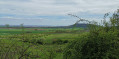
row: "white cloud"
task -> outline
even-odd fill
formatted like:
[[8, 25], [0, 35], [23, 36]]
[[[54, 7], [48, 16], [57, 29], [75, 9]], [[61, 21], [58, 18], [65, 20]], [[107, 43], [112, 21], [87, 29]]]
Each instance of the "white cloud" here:
[[91, 13], [102, 13], [111, 12], [117, 9], [119, 5], [119, 0], [28, 0], [24, 2], [24, 0], [0, 0], [0, 6], [1, 4], [0, 9], [0, 13], [10, 13], [15, 14], [30, 15], [60, 15], [64, 14], [68, 12], [73, 12], [71, 13], [76, 12], [87, 12], [87, 11]]
[[[104, 14], [108, 12], [112, 12], [111, 13], [115, 11], [115, 10], [119, 8], [119, 0], [0, 0], [0, 14], [12, 14], [18, 16], [20, 15], [25, 16], [50, 16], [48, 15], [53, 16], [63, 16], [69, 14], [67, 13], [78, 14], [80, 17], [81, 13], [99, 14]], [[62, 20], [61, 23], [62, 21], [66, 22], [67, 21]], [[14, 18], [14, 16], [11, 17]], [[54, 21], [57, 22], [59, 21]], [[3, 17], [5, 17], [4, 15]], [[6, 17], [8, 17], [7, 15]]]

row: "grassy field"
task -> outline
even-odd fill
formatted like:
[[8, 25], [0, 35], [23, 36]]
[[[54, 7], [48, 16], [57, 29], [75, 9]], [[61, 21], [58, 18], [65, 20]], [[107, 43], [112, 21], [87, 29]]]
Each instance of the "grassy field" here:
[[84, 30], [81, 28], [72, 28], [74, 29], [70, 28], [65, 29], [63, 28], [25, 28], [23, 32], [22, 30], [24, 29], [11, 28], [7, 29], [9, 28], [0, 28], [0, 44], [1, 42], [0, 47], [1, 47], [0, 50], [0, 58], [5, 59], [5, 58], [8, 59], [6, 58], [15, 59], [62, 59], [63, 57], [63, 52], [65, 47], [68, 43], [69, 42], [73, 41], [74, 40], [79, 39], [80, 33]]
[[[64, 29], [66, 28], [26, 28], [24, 29], [26, 33], [54, 33], [52, 32], [58, 33], [56, 32], [61, 33], [61, 32], [66, 33], [72, 33], [73, 31], [76, 32], [74, 31], [84, 30], [81, 28], [73, 28], [75, 29], [69, 28]], [[0, 28], [0, 34], [21, 34], [22, 33], [22, 29], [18, 28], [8, 28], [10, 29], [4, 28]]]

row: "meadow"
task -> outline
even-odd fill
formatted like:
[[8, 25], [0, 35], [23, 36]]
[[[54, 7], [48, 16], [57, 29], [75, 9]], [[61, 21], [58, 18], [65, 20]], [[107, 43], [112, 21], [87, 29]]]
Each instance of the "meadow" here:
[[79, 39], [80, 32], [81, 34], [83, 30], [84, 32], [84, 29], [80, 28], [72, 28], [74, 29], [70, 28], [23, 28], [25, 29], [19, 28], [0, 28], [0, 44], [1, 42], [0, 47], [1, 47], [0, 50], [0, 58], [3, 59], [63, 59], [63, 52], [65, 48], [68, 43], [74, 40]]

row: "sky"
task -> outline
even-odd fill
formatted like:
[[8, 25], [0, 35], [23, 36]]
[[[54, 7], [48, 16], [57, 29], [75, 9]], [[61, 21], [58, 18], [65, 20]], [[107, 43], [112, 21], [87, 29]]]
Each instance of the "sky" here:
[[77, 20], [80, 20], [77, 18], [73, 17], [67, 14], [71, 14], [79, 16], [81, 18], [86, 19], [90, 21], [94, 20], [95, 21], [100, 22], [102, 20], [105, 13], [112, 13], [116, 11], [119, 7], [119, 0], [0, 0], [0, 25], [10, 24], [11, 25], [19, 25], [23, 23], [25, 25], [40, 25], [61, 26], [65, 26], [74, 24]]

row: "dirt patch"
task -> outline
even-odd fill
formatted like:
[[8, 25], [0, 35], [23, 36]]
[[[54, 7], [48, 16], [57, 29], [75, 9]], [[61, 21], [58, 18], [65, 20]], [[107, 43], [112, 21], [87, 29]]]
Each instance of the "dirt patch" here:
[[38, 31], [47, 30], [45, 29], [26, 29], [29, 30], [33, 30]]

